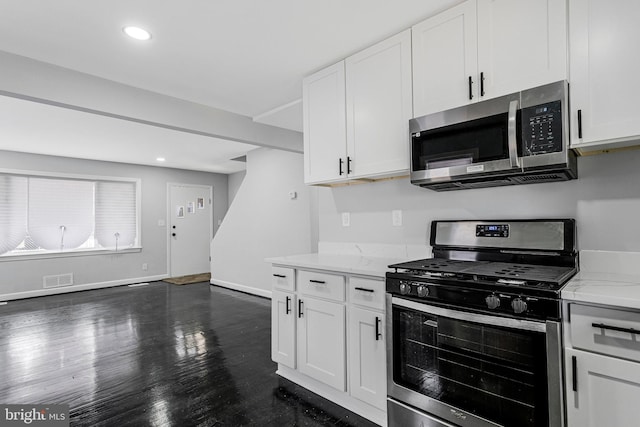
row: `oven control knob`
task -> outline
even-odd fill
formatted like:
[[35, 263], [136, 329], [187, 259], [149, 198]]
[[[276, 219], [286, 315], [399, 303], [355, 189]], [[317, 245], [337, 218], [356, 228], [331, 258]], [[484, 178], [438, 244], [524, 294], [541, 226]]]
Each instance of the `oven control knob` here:
[[493, 294], [488, 296], [484, 299], [489, 309], [495, 309], [500, 306], [500, 298]]
[[400, 285], [400, 292], [402, 295], [406, 295], [410, 293], [411, 289], [411, 287], [409, 283], [407, 282], [401, 282]]
[[419, 285], [417, 288], [417, 293], [419, 297], [427, 297], [429, 294], [429, 290], [427, 286], [425, 285]]
[[518, 314], [522, 313], [526, 311], [528, 307], [526, 302], [520, 298], [516, 298], [512, 301], [511, 306], [514, 311], [514, 313]]

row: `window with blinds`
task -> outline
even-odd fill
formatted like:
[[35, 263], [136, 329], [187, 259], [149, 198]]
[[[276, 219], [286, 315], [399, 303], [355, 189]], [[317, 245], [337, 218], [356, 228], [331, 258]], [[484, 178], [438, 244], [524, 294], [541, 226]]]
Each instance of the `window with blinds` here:
[[78, 178], [5, 174], [0, 174], [0, 256], [27, 255], [45, 253], [62, 253], [93, 250], [120, 250], [129, 248], [140, 247], [139, 236], [139, 180], [82, 179]]

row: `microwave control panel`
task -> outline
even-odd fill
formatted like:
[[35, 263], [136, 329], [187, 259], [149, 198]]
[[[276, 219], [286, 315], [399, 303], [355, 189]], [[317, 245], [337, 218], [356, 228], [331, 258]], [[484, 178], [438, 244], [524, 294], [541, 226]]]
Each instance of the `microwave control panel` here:
[[521, 109], [522, 130], [523, 156], [529, 156], [563, 151], [561, 104], [560, 100], [552, 102]]

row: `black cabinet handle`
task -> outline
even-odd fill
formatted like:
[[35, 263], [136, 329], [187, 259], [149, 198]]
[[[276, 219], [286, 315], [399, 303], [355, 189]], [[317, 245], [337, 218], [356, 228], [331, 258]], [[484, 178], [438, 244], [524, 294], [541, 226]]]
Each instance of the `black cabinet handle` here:
[[577, 358], [576, 356], [572, 356], [572, 390], [577, 393], [577, 385], [578, 387], [577, 380]]
[[342, 158], [339, 158], [339, 175], [343, 175], [343, 164], [344, 162]]
[[175, 237], [176, 235], [176, 233], [172, 233], [172, 236]]
[[471, 100], [473, 99], [472, 86], [473, 85], [472, 76], [469, 76], [468, 78], [469, 96], [469, 100]]
[[367, 292], [373, 293], [375, 291], [372, 289], [365, 288], [359, 287], [355, 287], [355, 291], [356, 290]]
[[282, 278], [286, 278], [286, 275], [277, 274], [273, 274], [274, 277]]
[[350, 156], [347, 156], [347, 174], [351, 174], [352, 173], [351, 164], [352, 158], [351, 160]]
[[291, 300], [291, 297], [287, 296], [286, 299], [286, 307], [285, 314], [287, 314], [287, 315], [291, 312], [291, 308], [290, 304]]
[[640, 334], [640, 330], [632, 328], [626, 328], [608, 325], [601, 323], [592, 323], [592, 327], [602, 329], [610, 330], [629, 333], [632, 334]]
[[375, 319], [375, 340], [377, 341], [381, 338], [380, 327], [381, 320], [380, 318], [376, 316]]
[[302, 300], [298, 300], [298, 316], [299, 318], [303, 317], [303, 313], [302, 309], [303, 305], [303, 301]]
[[578, 110], [578, 138], [582, 139], [582, 110]]
[[309, 280], [311, 283], [324, 284], [327, 282], [323, 281], [311, 279], [312, 280]]
[[480, 95], [481, 97], [485, 95], [484, 86], [484, 74], [482, 71], [480, 74]]

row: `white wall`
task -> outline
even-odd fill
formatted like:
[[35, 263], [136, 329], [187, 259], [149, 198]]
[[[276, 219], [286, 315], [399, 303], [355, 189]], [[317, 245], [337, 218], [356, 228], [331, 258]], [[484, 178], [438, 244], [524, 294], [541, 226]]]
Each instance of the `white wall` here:
[[[264, 148], [249, 151], [247, 158], [247, 173], [221, 226], [212, 243], [212, 283], [265, 296], [271, 295], [270, 265], [263, 260], [267, 257], [283, 256], [299, 253], [308, 253], [312, 251], [311, 232], [311, 210], [313, 188], [306, 187], [303, 182], [303, 156], [299, 154]], [[289, 191], [296, 191], [297, 199], [290, 199]]]
[[246, 175], [246, 170], [242, 171], [228, 175], [228, 203], [230, 207], [236, 195], [239, 190]]
[[[319, 241], [328, 242], [411, 244], [429, 245], [429, 221], [436, 219], [482, 219], [562, 217], [575, 218], [577, 223], [579, 249], [626, 251], [640, 251], [640, 150], [583, 157], [578, 158], [578, 180], [564, 182], [438, 193], [411, 185], [408, 179], [403, 179], [328, 189], [323, 187], [319, 192]], [[402, 209], [404, 222], [402, 227], [393, 227], [391, 213], [394, 209]], [[341, 227], [341, 212], [351, 212], [351, 227]]]
[[[0, 168], [37, 171], [60, 172], [72, 174], [139, 178], [141, 182], [142, 203], [141, 234], [143, 248], [141, 252], [104, 255], [89, 255], [44, 259], [0, 260], [0, 301], [39, 295], [44, 293], [42, 276], [70, 273], [74, 274], [75, 287], [48, 290], [50, 293], [155, 280], [167, 277], [167, 226], [158, 226], [158, 220], [163, 219], [167, 224], [167, 182], [213, 186], [213, 210], [214, 232], [218, 230], [217, 221], [223, 218], [227, 209], [227, 175], [125, 164], [93, 161], [0, 151]], [[141, 270], [144, 262], [149, 266], [147, 271]]]

